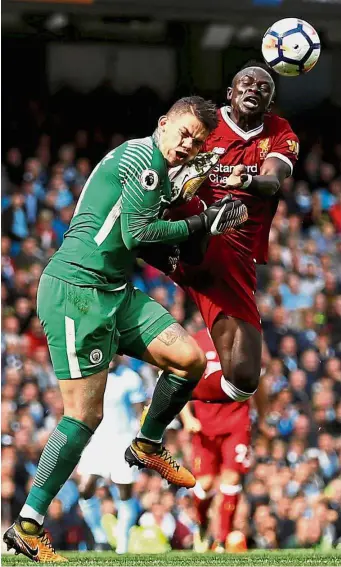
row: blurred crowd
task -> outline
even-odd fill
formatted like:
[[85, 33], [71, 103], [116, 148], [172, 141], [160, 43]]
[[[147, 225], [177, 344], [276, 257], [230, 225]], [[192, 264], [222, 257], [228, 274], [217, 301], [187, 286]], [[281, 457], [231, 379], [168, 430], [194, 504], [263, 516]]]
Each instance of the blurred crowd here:
[[[279, 206], [270, 234], [271, 246], [268, 266], [259, 266], [257, 299], [264, 329], [263, 367], [269, 398], [268, 435], [257, 430], [257, 415], [253, 415], [253, 465], [244, 483], [245, 489], [235, 516], [234, 529], [245, 533], [249, 548], [272, 548], [329, 547], [341, 545], [341, 152], [341, 143], [330, 143], [330, 139], [310, 137], [304, 129], [297, 132], [303, 140], [303, 151], [293, 177], [285, 181]], [[1, 428], [2, 456], [2, 528], [14, 520], [24, 502], [42, 449], [63, 412], [57, 381], [51, 365], [45, 336], [35, 311], [37, 286], [43, 268], [61, 243], [82, 188], [98, 158], [133, 134], [124, 128], [124, 123], [109, 134], [99, 129], [75, 128], [62, 140], [60, 122], [57, 146], [52, 123], [44, 133], [44, 113], [37, 103], [30, 106], [29, 123], [36, 134], [21, 144], [20, 128], [16, 130], [16, 140], [5, 150], [2, 163], [2, 404]], [[133, 490], [140, 504], [139, 526], [157, 526], [164, 538], [165, 548], [190, 549], [197, 524], [190, 491], [167, 489], [158, 476], [141, 471]], [[58, 549], [91, 549], [95, 543], [78, 507], [78, 478], [76, 472], [51, 505], [46, 524]], [[157, 270], [140, 262], [136, 266], [134, 283], [168, 308], [174, 317], [192, 333], [203, 327], [202, 318], [178, 287]], [[167, 431], [167, 444], [172, 453], [189, 466], [191, 449], [190, 436], [176, 420]], [[115, 491], [100, 483], [96, 493], [104, 516], [116, 517]], [[126, 357], [125, 362], [141, 374], [149, 397], [156, 380], [156, 369]], [[217, 497], [211, 509], [211, 533], [215, 532]]]

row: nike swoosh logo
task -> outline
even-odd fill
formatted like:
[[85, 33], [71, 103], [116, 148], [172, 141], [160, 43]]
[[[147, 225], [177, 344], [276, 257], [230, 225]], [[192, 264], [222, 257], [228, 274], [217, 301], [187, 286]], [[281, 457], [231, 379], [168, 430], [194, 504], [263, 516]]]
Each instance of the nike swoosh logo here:
[[37, 546], [35, 549], [34, 549], [29, 546], [21, 537], [17, 531], [17, 537], [19, 538], [21, 543], [28, 552], [29, 553], [34, 557], [38, 555], [39, 550]]
[[222, 216], [225, 211], [227, 204], [224, 204], [222, 208], [221, 208], [214, 221], [212, 224], [211, 229], [210, 231], [212, 235], [218, 235], [222, 233], [220, 232], [223, 232], [218, 229], [220, 222]]

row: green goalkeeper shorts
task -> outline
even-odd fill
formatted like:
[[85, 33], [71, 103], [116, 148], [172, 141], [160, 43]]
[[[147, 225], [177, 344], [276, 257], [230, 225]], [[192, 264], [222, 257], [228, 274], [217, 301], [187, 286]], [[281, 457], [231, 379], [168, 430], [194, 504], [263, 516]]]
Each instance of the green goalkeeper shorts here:
[[37, 298], [37, 312], [46, 334], [54, 371], [58, 379], [74, 379], [93, 375], [109, 367], [110, 362], [117, 351], [140, 359], [151, 341], [176, 320], [168, 312], [168, 311], [144, 293], [128, 284], [122, 289], [109, 292], [97, 288], [77, 286], [46, 274], [43, 274], [40, 280]]

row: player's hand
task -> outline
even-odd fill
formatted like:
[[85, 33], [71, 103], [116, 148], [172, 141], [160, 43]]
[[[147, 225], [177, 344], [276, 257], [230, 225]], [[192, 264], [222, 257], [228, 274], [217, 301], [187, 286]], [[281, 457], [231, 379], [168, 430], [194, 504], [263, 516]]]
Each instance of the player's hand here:
[[193, 416], [189, 416], [184, 420], [183, 418], [183, 423], [185, 431], [192, 433], [196, 433], [200, 431], [201, 431], [201, 424], [199, 420]]
[[218, 201], [213, 205], [205, 210], [200, 216], [203, 219], [205, 231], [212, 235], [217, 235], [228, 232], [242, 224], [247, 220], [248, 214], [246, 206], [239, 200], [234, 200], [230, 194], [228, 194], [222, 199]]
[[229, 188], [238, 188], [242, 187], [242, 186], [247, 179], [247, 170], [245, 165], [240, 164], [236, 166], [235, 166], [231, 174], [228, 178], [226, 183], [226, 187]]
[[180, 254], [180, 260], [185, 263], [192, 266], [199, 266], [203, 262], [208, 246], [210, 236], [206, 233], [202, 234], [201, 231], [193, 234], [185, 241], [179, 244]]
[[263, 420], [258, 423], [258, 428], [261, 433], [268, 439], [270, 440], [274, 439], [277, 435], [277, 431], [275, 427], [271, 426], [270, 426]]
[[213, 235], [217, 235], [228, 232], [242, 224], [247, 220], [248, 214], [246, 206], [239, 200], [233, 200], [231, 195], [227, 194], [224, 198], [216, 202], [199, 215], [192, 216], [186, 219], [190, 234], [192, 234], [199, 230], [203, 230], [207, 233]]

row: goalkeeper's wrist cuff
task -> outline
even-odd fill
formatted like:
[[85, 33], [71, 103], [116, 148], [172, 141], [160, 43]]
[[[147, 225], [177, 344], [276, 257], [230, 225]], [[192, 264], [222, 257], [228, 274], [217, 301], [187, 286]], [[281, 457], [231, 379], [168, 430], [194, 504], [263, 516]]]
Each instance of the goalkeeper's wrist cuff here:
[[185, 219], [186, 222], [188, 227], [189, 233], [190, 235], [194, 233], [204, 229], [205, 227], [205, 223], [201, 212], [201, 215], [194, 215]]

